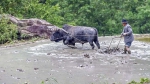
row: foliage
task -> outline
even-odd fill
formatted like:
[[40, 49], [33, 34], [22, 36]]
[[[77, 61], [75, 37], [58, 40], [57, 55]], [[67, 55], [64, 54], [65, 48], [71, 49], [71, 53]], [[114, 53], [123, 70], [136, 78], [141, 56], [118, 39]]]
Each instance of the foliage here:
[[41, 84], [45, 84], [43, 80], [41, 83]]
[[9, 41], [13, 40], [17, 38], [17, 33], [16, 35], [17, 32], [17, 30], [16, 27], [17, 29], [16, 25], [15, 25], [10, 22], [9, 21], [6, 17], [5, 19], [5, 16], [1, 15], [0, 18], [0, 43], [11, 42]]
[[120, 34], [120, 33], [122, 30], [121, 20], [124, 18], [128, 20], [131, 25], [133, 29], [134, 33], [150, 33], [149, 24], [150, 19], [149, 17], [150, 1], [146, 0], [131, 0], [133, 1], [125, 0], [60, 0], [51, 0], [51, 5], [58, 4], [59, 4], [60, 8], [60, 16], [64, 17], [63, 23], [65, 24], [66, 23], [76, 25], [90, 26], [95, 27], [98, 29], [100, 35], [101, 34], [103, 33], [111, 35], [116, 34]]
[[150, 0], [0, 0], [0, 14], [4, 13], [6, 14], [10, 14], [20, 18], [36, 18], [43, 19], [57, 26], [62, 27], [63, 24], [79, 25], [83, 26], [87, 26], [94, 27], [98, 29], [99, 35], [109, 35], [120, 34], [122, 31], [123, 25], [122, 27], [121, 21], [123, 18], [127, 19], [129, 23], [132, 27], [134, 33], [150, 33], [150, 27], [149, 29], [150, 23]]
[[3, 13], [3, 9], [0, 5], [0, 14], [2, 14]]
[[50, 0], [45, 3], [46, 4], [39, 3], [39, 1], [37, 0], [1, 0], [0, 3], [0, 7], [4, 8], [3, 9], [3, 12], [6, 13], [13, 15], [20, 18], [35, 18], [44, 19], [48, 21], [53, 24], [58, 25], [60, 25], [62, 21], [63, 18], [62, 17], [58, 15], [59, 11], [60, 10], [58, 5], [57, 4], [55, 5], [50, 5], [51, 1], [50, 3]]
[[134, 80], [127, 84], [149, 84], [150, 83], [150, 79], [146, 78], [141, 78], [140, 82], [138, 82], [134, 81]]

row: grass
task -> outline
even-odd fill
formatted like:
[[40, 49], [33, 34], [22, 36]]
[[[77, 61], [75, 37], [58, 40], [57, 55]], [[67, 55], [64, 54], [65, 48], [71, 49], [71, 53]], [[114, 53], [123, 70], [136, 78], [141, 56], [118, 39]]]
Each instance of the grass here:
[[142, 38], [137, 38], [138, 41], [149, 42], [150, 42], [150, 37], [140, 37]]
[[140, 82], [138, 82], [134, 81], [134, 80], [127, 84], [150, 84], [150, 79], [148, 78], [142, 78], [141, 77]]

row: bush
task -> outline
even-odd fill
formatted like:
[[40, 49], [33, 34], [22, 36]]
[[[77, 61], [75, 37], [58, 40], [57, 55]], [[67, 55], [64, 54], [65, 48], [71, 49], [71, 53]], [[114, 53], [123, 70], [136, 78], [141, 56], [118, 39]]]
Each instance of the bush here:
[[11, 23], [4, 15], [0, 15], [0, 44], [1, 44], [12, 41], [13, 40], [17, 38], [17, 33], [16, 35], [17, 31], [17, 26]]

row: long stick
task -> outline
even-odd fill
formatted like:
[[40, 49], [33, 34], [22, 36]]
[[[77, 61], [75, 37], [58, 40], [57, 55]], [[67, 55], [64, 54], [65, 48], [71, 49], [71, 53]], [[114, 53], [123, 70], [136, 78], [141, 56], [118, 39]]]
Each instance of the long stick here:
[[109, 50], [112, 42], [114, 38], [113, 37], [108, 48], [108, 50]]
[[121, 40], [121, 37], [120, 39], [117, 46], [115, 52], [117, 50]]

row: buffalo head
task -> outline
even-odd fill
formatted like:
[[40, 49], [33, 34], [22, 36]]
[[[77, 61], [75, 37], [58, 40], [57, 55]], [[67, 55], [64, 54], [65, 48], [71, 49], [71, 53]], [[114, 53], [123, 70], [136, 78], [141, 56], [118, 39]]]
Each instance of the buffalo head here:
[[55, 29], [57, 30], [53, 31], [52, 35], [50, 37], [51, 41], [60, 42], [58, 41], [64, 40], [68, 37], [66, 36], [69, 36], [69, 33], [63, 29]]
[[54, 31], [53, 32], [50, 37], [50, 40], [53, 41], [58, 42], [62, 40], [63, 40], [63, 36], [60, 29], [58, 29]]

